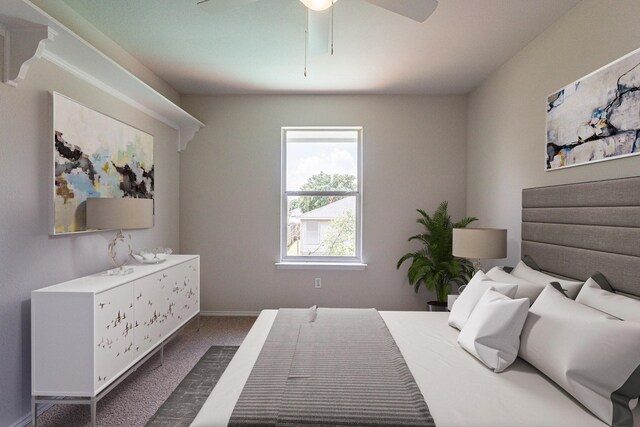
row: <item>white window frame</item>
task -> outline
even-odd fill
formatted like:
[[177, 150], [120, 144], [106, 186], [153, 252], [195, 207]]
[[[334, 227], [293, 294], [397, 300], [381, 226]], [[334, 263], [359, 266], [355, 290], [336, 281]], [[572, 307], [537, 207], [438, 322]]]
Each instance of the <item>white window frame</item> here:
[[3, 43], [0, 47], [2, 50], [2, 61], [0, 61], [0, 66], [2, 69], [0, 72], [0, 82], [5, 82], [9, 79], [10, 69], [10, 43], [10, 34], [7, 28], [2, 24], [0, 24], [0, 34], [3, 38]]
[[[362, 263], [362, 199], [363, 177], [362, 165], [363, 139], [363, 128], [359, 126], [335, 127], [283, 127], [281, 135], [282, 140], [281, 175], [280, 247], [280, 262], [275, 264], [280, 268], [304, 268], [309, 267], [343, 269], [347, 268], [362, 269], [367, 266]], [[292, 131], [345, 131], [343, 130], [357, 131], [357, 191], [287, 191], [286, 173], [287, 169], [287, 132]], [[355, 256], [287, 256], [287, 224], [288, 210], [287, 201], [290, 196], [354, 196], [356, 201], [356, 210], [355, 214], [356, 220]]]

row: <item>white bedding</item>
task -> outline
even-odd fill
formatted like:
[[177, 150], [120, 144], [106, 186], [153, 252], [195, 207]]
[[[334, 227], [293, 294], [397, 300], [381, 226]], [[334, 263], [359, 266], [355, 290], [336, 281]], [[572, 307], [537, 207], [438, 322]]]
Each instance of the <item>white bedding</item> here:
[[[502, 373], [496, 374], [460, 347], [456, 343], [458, 331], [447, 325], [448, 313], [406, 312], [382, 312], [381, 315], [398, 346], [421, 391], [438, 427], [479, 426], [533, 426], [537, 427], [552, 426], [601, 427], [606, 425], [591, 414], [572, 398], [534, 368], [519, 358]], [[246, 381], [265, 341], [278, 310], [265, 310], [261, 314], [194, 421], [192, 427], [226, 426]], [[634, 427], [640, 427], [640, 406], [634, 410]]]

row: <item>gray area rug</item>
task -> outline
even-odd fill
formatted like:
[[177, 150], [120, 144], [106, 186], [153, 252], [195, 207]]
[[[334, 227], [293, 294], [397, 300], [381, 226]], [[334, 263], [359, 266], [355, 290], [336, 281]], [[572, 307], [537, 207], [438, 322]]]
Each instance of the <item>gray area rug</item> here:
[[145, 426], [151, 427], [188, 427], [194, 419], [238, 349], [238, 346], [212, 346], [180, 383], [152, 417]]

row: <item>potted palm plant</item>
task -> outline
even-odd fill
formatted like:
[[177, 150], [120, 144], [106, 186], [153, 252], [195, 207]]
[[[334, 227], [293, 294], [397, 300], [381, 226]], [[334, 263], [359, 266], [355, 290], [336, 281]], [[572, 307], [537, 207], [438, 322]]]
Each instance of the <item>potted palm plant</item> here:
[[453, 228], [464, 228], [472, 222], [478, 219], [474, 217], [467, 217], [453, 224], [447, 211], [448, 202], [444, 201], [439, 205], [434, 214], [430, 216], [423, 210], [417, 209], [421, 216], [416, 221], [425, 227], [424, 232], [410, 237], [408, 241], [417, 240], [423, 243], [423, 247], [414, 252], [408, 253], [401, 257], [396, 265], [398, 269], [408, 259], [412, 260], [408, 273], [409, 284], [413, 286], [416, 294], [423, 283], [429, 289], [435, 291], [437, 301], [427, 301], [427, 311], [446, 311], [448, 295], [452, 284], [460, 286], [467, 283], [474, 270], [472, 263], [466, 259], [454, 257], [452, 253], [452, 240]]

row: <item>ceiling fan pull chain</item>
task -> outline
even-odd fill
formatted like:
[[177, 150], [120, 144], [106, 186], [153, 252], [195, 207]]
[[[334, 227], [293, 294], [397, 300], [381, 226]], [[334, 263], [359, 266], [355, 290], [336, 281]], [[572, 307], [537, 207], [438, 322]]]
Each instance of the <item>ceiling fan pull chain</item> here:
[[332, 1], [331, 14], [331, 54], [333, 57], [334, 51], [334, 6], [335, 0]]
[[308, 48], [308, 41], [309, 19], [309, 13], [310, 13], [309, 9], [306, 9], [306, 13], [305, 18], [306, 16], [305, 29], [305, 37], [304, 44], [305, 42], [304, 51], [304, 76], [307, 77], [307, 70]]

